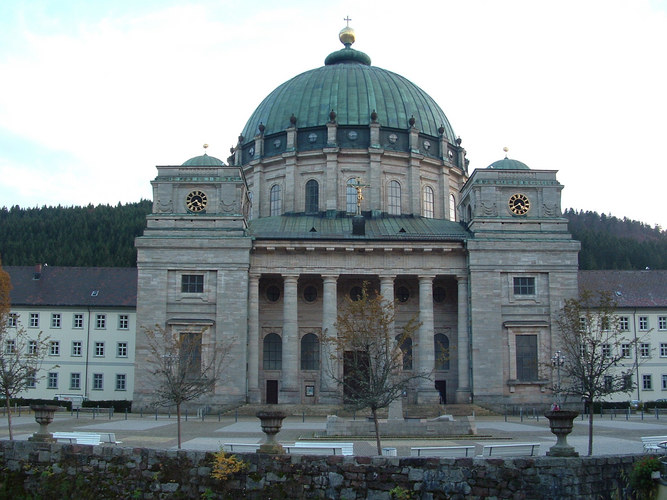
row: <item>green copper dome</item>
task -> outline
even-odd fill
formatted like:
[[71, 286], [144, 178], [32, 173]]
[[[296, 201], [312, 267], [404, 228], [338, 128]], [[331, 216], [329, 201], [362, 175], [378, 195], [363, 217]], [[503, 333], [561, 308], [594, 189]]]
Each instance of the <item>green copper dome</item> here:
[[224, 162], [217, 158], [207, 155], [205, 152], [203, 155], [191, 158], [182, 164], [182, 166], [224, 166]]
[[506, 157], [504, 159], [497, 161], [493, 163], [487, 167], [488, 169], [505, 170], [530, 170], [527, 165], [517, 160], [510, 159]]
[[294, 116], [297, 128], [321, 127], [331, 120], [330, 114], [333, 109], [338, 125], [367, 126], [372, 122], [371, 115], [375, 110], [377, 114], [377, 122], [383, 127], [408, 130], [411, 117], [415, 117], [415, 127], [424, 134], [438, 137], [440, 127], [444, 128], [444, 135], [450, 143], [455, 143], [456, 137], [450, 124], [443, 111], [427, 93], [405, 78], [392, 72], [370, 65], [370, 58], [364, 53], [351, 48], [349, 43], [345, 43], [345, 48], [330, 54], [325, 61], [325, 66], [305, 72], [280, 85], [263, 100], [253, 113], [243, 129], [241, 142], [247, 145], [260, 131], [260, 123], [264, 128], [264, 136], [284, 131], [291, 126], [290, 117]]

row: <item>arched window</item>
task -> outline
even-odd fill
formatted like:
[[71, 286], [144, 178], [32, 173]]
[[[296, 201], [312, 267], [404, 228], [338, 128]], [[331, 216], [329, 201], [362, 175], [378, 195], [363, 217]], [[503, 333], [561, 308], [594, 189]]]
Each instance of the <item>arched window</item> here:
[[396, 181], [390, 181], [388, 188], [388, 199], [387, 208], [388, 214], [393, 215], [401, 215], [401, 188], [400, 184]]
[[270, 333], [264, 338], [263, 345], [263, 370], [278, 370], [282, 369], [282, 339], [277, 333]]
[[305, 213], [317, 213], [319, 210], [319, 190], [318, 181], [311, 179], [306, 183], [305, 196]]
[[319, 362], [320, 358], [319, 353], [319, 338], [314, 334], [310, 333], [303, 336], [301, 340], [301, 370], [319, 370]]
[[282, 210], [282, 203], [281, 190], [280, 186], [276, 184], [271, 187], [270, 194], [270, 216], [276, 216], [281, 214]]
[[452, 221], [456, 221], [456, 200], [453, 194], [450, 194], [449, 201], [449, 219]]
[[448, 370], [450, 367], [449, 356], [450, 358], [449, 341], [447, 336], [443, 334], [437, 334], [434, 336], [435, 370]]
[[350, 184], [356, 184], [355, 178], [351, 178], [347, 180], [346, 195], [346, 212], [349, 214], [356, 214], [357, 208], [357, 192], [355, 188]]
[[427, 218], [434, 218], [434, 193], [433, 189], [429, 186], [424, 186], [423, 193], [423, 216]]
[[[403, 343], [399, 346], [402, 352], [403, 360], [403, 370], [412, 370], [412, 341], [411, 337], [407, 337], [403, 339]], [[394, 338], [397, 342], [401, 342], [402, 335], [398, 335]]]

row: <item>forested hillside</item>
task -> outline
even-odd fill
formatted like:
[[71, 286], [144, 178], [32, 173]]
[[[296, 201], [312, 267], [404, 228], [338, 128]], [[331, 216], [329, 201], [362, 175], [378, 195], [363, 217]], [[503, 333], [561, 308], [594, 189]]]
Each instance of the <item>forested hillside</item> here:
[[[137, 203], [113, 206], [106, 205], [79, 207], [48, 207], [23, 209], [17, 206], [0, 209], [0, 257], [3, 265], [33, 265], [39, 263], [61, 266], [96, 266], [129, 267], [136, 265], [135, 237], [141, 235], [146, 223], [146, 216], [151, 210], [151, 201], [143, 200]], [[640, 222], [589, 212], [579, 212], [569, 209], [564, 214], [569, 220], [569, 227], [575, 239], [581, 241], [582, 247], [579, 259], [581, 269], [667, 269], [667, 232]]]
[[577, 212], [569, 208], [563, 215], [569, 219], [569, 228], [574, 238], [581, 242], [582, 248], [579, 257], [579, 267], [583, 270], [608, 269], [667, 269], [667, 231], [662, 230], [658, 227], [652, 228], [646, 224], [625, 218], [621, 219], [594, 212]]
[[48, 207], [23, 209], [17, 206], [0, 209], [0, 255], [3, 265], [33, 265], [39, 263], [60, 266], [92, 266], [129, 267], [136, 266], [136, 252], [134, 248], [134, 237], [141, 235], [146, 224], [146, 215], [150, 213], [152, 202], [145, 200], [135, 203], [113, 206], [105, 205], [78, 207]]

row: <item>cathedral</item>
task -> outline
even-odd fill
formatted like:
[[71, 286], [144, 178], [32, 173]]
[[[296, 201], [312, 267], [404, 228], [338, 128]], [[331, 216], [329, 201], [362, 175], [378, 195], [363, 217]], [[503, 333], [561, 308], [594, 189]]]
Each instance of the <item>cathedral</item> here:
[[507, 157], [469, 173], [466, 152], [442, 109], [429, 95], [402, 76], [372, 65], [368, 55], [353, 48], [355, 33], [349, 26], [338, 34], [344, 47], [328, 55], [323, 66], [300, 74], [282, 84], [261, 101], [247, 121], [226, 163], [205, 153], [178, 165], [158, 166], [153, 185], [153, 207], [144, 234], [138, 238], [137, 326], [134, 405], [149, 403], [153, 390], [147, 375], [145, 327], [159, 325], [178, 333], [204, 331], [200, 353], [204, 358], [216, 344], [231, 346], [224, 375], [204, 401], [211, 407], [240, 403], [332, 404], [340, 402], [341, 392], [330, 374], [345, 371], [345, 360], [332, 361], [323, 342], [324, 336], [335, 336], [337, 315], [346, 297], [356, 297], [364, 283], [396, 304], [395, 330], [416, 314], [421, 327], [403, 343], [404, 369], [430, 373], [431, 377], [415, 383], [403, 397], [406, 404], [458, 403], [501, 404], [548, 403], [551, 374], [545, 367], [557, 346], [555, 318], [565, 299], [577, 296], [578, 242], [572, 240], [561, 212], [561, 186], [554, 171], [534, 169]]

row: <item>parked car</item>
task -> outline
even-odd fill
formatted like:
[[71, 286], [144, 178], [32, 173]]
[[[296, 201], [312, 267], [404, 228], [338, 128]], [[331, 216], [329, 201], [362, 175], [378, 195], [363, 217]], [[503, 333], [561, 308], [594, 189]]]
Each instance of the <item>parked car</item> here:
[[631, 400], [629, 403], [629, 408], [632, 410], [636, 410], [640, 409], [641, 405], [642, 405], [640, 400]]

